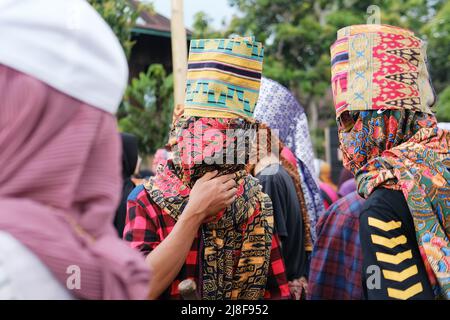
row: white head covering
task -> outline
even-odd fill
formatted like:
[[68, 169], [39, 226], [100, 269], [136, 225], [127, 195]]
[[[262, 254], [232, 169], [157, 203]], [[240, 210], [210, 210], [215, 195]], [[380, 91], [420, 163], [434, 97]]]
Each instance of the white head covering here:
[[438, 125], [438, 127], [444, 130], [446, 130], [450, 131], [450, 123], [443, 122], [439, 122]]
[[110, 28], [97, 12], [84, 0], [0, 0], [0, 63], [32, 76], [44, 82], [62, 92], [83, 102], [111, 113], [115, 113], [122, 98], [126, 86], [128, 75], [128, 68], [126, 58], [120, 44]]

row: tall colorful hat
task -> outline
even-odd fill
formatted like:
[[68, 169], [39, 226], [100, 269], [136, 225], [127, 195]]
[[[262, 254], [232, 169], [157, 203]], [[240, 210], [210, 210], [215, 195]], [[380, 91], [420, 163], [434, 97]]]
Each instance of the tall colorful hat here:
[[337, 40], [331, 47], [331, 58], [332, 88], [337, 117], [344, 111], [351, 111], [399, 109], [409, 109], [426, 113], [432, 113], [432, 107], [435, 101], [435, 96], [426, 64], [426, 50], [424, 42], [415, 36], [413, 32], [393, 26], [372, 24], [374, 25], [354, 25], [339, 30], [337, 34]]
[[234, 38], [230, 39], [206, 39], [192, 40], [190, 46], [184, 110], [184, 115], [191, 116], [225, 118], [243, 118], [251, 120], [258, 99], [263, 63], [263, 45], [252, 38]]

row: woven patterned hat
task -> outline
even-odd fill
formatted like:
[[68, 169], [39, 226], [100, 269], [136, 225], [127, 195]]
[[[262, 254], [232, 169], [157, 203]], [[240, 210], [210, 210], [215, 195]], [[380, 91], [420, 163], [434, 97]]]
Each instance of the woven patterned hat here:
[[435, 96], [427, 68], [425, 44], [410, 31], [393, 26], [375, 25], [360, 25], [350, 26], [339, 30], [337, 40], [331, 47], [332, 88], [337, 117], [344, 111], [352, 111], [398, 109], [409, 109], [432, 114], [431, 108], [435, 101]]
[[252, 38], [234, 38], [232, 39], [200, 39], [191, 41], [189, 57], [184, 110], [184, 115], [191, 116], [226, 118], [243, 118], [251, 120], [256, 103], [258, 99], [263, 61], [263, 48], [261, 43], [256, 41]]

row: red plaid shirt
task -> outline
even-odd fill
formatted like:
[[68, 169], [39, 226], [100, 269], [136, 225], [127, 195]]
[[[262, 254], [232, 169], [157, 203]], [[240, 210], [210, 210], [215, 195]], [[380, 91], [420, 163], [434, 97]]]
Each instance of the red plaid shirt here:
[[[124, 231], [124, 239], [129, 242], [131, 247], [139, 250], [146, 256], [166, 238], [174, 227], [176, 220], [159, 208], [151, 199], [142, 185], [135, 188], [128, 198], [126, 223]], [[272, 241], [271, 262], [269, 269], [269, 274], [264, 299], [286, 299], [290, 297], [284, 264], [279, 246], [279, 239], [275, 234]], [[187, 278], [193, 278], [198, 282], [200, 277], [201, 265], [199, 251], [200, 247], [199, 234], [193, 242], [191, 249], [187, 256], [186, 261], [176, 278], [171, 285], [160, 297], [162, 299], [180, 299], [178, 288], [178, 284], [183, 280]]]

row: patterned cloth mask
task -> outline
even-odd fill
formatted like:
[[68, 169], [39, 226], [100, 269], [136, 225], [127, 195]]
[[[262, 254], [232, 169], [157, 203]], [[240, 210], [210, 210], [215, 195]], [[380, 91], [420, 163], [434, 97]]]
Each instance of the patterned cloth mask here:
[[190, 46], [186, 87], [186, 96], [184, 106], [184, 115], [189, 116], [224, 118], [234, 118], [238, 117], [251, 120], [258, 97], [263, 61], [264, 51], [261, 43], [256, 41], [252, 38], [234, 38], [232, 39], [200, 39], [191, 41]]
[[426, 67], [425, 49], [422, 42], [409, 31], [390, 26], [370, 25], [346, 27], [338, 32], [338, 39], [331, 49], [332, 55], [332, 81], [344, 167], [354, 172], [360, 195], [367, 198], [375, 189], [380, 187], [402, 191], [411, 213], [415, 226], [418, 245], [432, 286], [436, 295], [445, 298], [450, 298], [450, 244], [449, 240], [450, 224], [450, 182], [449, 161], [450, 133], [439, 129], [431, 108], [435, 98]]
[[[231, 206], [218, 214], [217, 220], [203, 225], [201, 238], [204, 245], [201, 288], [203, 299], [244, 299], [257, 300], [263, 298], [269, 268], [273, 229], [273, 212], [270, 198], [262, 192], [257, 180], [246, 173], [244, 169], [248, 159], [246, 153], [250, 148], [248, 141], [234, 149], [232, 156], [234, 163], [228, 164], [211, 164], [209, 160], [227, 158], [225, 150], [237, 142], [239, 135], [230, 134], [236, 130], [242, 133], [254, 125], [240, 119], [207, 118], [187, 117], [182, 116], [175, 125], [172, 134], [174, 159], [158, 169], [157, 175], [149, 180], [145, 187], [153, 201], [177, 221], [189, 199], [189, 193], [195, 181], [209, 171], [218, 170], [220, 175], [235, 173], [235, 180], [238, 186], [237, 197]], [[240, 159], [244, 159], [241, 163], [235, 162]]]
[[359, 194], [366, 198], [378, 187], [401, 190], [407, 202], [415, 225], [417, 241], [432, 285], [437, 296], [450, 299], [450, 244], [449, 240], [450, 226], [450, 152], [450, 132], [438, 129], [435, 117], [428, 114], [406, 110], [389, 110], [380, 114], [376, 111], [344, 112], [339, 119], [339, 132], [345, 167], [355, 173]]
[[338, 40], [331, 46], [332, 84], [333, 94], [337, 117], [345, 111], [384, 110], [402, 110], [407, 109], [432, 114], [431, 107], [434, 103], [435, 97], [426, 65], [426, 57], [425, 44], [410, 31], [395, 27], [384, 25], [357, 25], [347, 27], [338, 31]]

